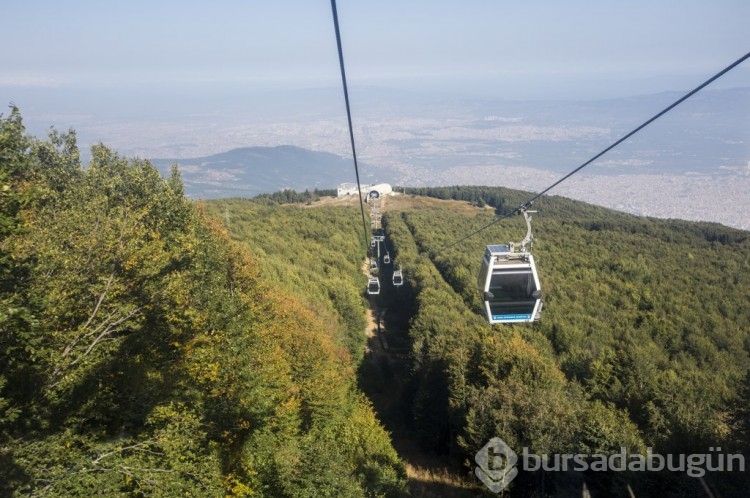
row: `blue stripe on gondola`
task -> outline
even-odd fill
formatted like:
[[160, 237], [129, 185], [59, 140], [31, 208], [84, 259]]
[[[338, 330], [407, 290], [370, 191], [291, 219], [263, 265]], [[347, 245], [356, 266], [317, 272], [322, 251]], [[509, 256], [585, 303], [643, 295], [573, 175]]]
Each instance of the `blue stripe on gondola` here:
[[514, 315], [492, 315], [492, 319], [495, 320], [530, 320], [531, 318], [531, 314], [516, 314]]

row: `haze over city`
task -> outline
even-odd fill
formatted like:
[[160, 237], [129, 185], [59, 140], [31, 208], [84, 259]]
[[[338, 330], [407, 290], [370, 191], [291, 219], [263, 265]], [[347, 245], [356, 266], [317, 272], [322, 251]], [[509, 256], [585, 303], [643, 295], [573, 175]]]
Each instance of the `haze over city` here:
[[[520, 3], [514, 2], [356, 2], [338, 5], [357, 142], [366, 177], [414, 185], [485, 184], [539, 190], [695, 86], [749, 50], [750, 44], [744, 22], [750, 15], [750, 5], [743, 1], [602, 3], [593, 1]], [[8, 22], [0, 36], [8, 50], [1, 54], [0, 101], [19, 105], [29, 132], [41, 136], [51, 127], [76, 129], [82, 151], [101, 141], [126, 155], [150, 158], [192, 158], [240, 147], [287, 144], [351, 157], [329, 3], [325, 1], [176, 3], [132, 2], [116, 6], [80, 1], [64, 4], [30, 1], [4, 7]], [[750, 186], [750, 123], [745, 119], [749, 92], [728, 90], [750, 87], [750, 69], [746, 62], [707, 89], [715, 92], [702, 101], [686, 102], [679, 113], [643, 131], [626, 149], [552, 192], [642, 214], [717, 221], [742, 228], [750, 228], [750, 206], [745, 198]], [[631, 112], [624, 98], [640, 96]], [[341, 181], [352, 181], [350, 172], [343, 172]], [[559, 161], [549, 160], [564, 149]]]

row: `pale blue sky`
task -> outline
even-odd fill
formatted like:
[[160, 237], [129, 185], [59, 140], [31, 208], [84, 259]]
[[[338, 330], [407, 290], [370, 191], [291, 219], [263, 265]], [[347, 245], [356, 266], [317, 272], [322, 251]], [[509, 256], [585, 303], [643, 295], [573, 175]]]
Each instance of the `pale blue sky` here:
[[[746, 0], [554, 0], [339, 0], [338, 5], [348, 74], [353, 84], [416, 85], [428, 82], [471, 90], [496, 81], [515, 82], [520, 97], [527, 82], [535, 82], [540, 91], [559, 82], [619, 81], [621, 86], [632, 80], [653, 80], [654, 90], [682, 89], [699, 82], [697, 76], [708, 76], [750, 50], [750, 2]], [[79, 86], [127, 86], [131, 84], [186, 84], [206, 82], [232, 82], [261, 87], [313, 87], [338, 85], [339, 77], [330, 5], [328, 0], [186, 0], [109, 2], [89, 0], [50, 1], [30, 0], [8, 2], [1, 8], [0, 97], [12, 98], [12, 87]], [[512, 84], [503, 88], [512, 95]]]

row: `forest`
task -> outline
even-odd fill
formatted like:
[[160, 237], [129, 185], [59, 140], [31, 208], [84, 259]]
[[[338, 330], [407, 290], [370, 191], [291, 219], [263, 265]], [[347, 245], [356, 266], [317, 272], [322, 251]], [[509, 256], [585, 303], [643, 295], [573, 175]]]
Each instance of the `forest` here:
[[[383, 219], [390, 255], [405, 274], [405, 285], [397, 289], [389, 285], [373, 301], [388, 312], [385, 327], [388, 343], [408, 351], [408, 366], [395, 373], [392, 362], [376, 365], [361, 363], [361, 384], [368, 394], [381, 395], [385, 384], [401, 383], [400, 400], [380, 415], [391, 432], [407, 431], [427, 451], [441, 457], [460, 473], [471, 474], [474, 454], [490, 437], [499, 436], [511, 446], [538, 454], [616, 454], [624, 447], [632, 454], [703, 454], [720, 446], [725, 453], [748, 455], [750, 317], [746, 305], [750, 297], [750, 234], [715, 224], [638, 217], [553, 196], [542, 197], [534, 206], [535, 253], [544, 292], [545, 309], [540, 323], [490, 326], [482, 316], [476, 280], [484, 245], [521, 239], [526, 229], [521, 216], [509, 218], [478, 235], [451, 246], [456, 240], [520, 205], [531, 194], [506, 188], [465, 187], [407, 189], [407, 194], [386, 202]], [[231, 238], [244, 243], [266, 263], [264, 271], [316, 309], [339, 314], [338, 323], [361, 326], [345, 317], [357, 316], [334, 298], [337, 285], [363, 296], [366, 278], [356, 270], [363, 254], [357, 208], [308, 203], [270, 207], [263, 199], [211, 200], [206, 209], [226, 222]], [[580, 496], [583, 482], [594, 496], [706, 496], [706, 487], [716, 496], [742, 496], [749, 483], [744, 472], [707, 473], [701, 480], [676, 472], [616, 472], [521, 473], [510, 486], [511, 496]], [[381, 265], [380, 273], [388, 283], [387, 265]], [[426, 204], [424, 197], [442, 200]], [[471, 488], [466, 497], [482, 492]]]
[[[533, 454], [596, 453], [611, 454], [626, 446], [631, 453], [700, 454], [719, 446], [729, 453], [747, 454], [748, 362], [750, 318], [746, 305], [750, 296], [750, 234], [712, 224], [640, 218], [556, 197], [543, 197], [534, 206], [535, 253], [546, 305], [540, 323], [489, 327], [481, 316], [476, 281], [483, 245], [521, 239], [524, 232], [523, 218], [516, 217], [456, 246], [441, 250], [445, 245], [491, 221], [494, 214], [485, 209], [470, 215], [444, 210], [388, 211], [383, 219], [398, 260], [404, 267], [416, 310], [407, 323], [412, 353], [410, 405], [415, 428], [434, 449], [464, 462], [491, 437], [498, 436], [515, 448], [528, 447]], [[531, 495], [544, 488], [552, 495], [575, 494], [583, 477], [595, 496], [705, 496], [704, 484], [718, 496], [740, 496], [749, 484], [745, 473], [707, 475], [703, 483], [679, 473], [613, 473], [596, 475], [521, 475], [512, 483], [518, 496]], [[529, 194], [498, 189], [499, 207], [520, 205]]]
[[[510, 217], [471, 237], [464, 237], [515, 209], [532, 194], [503, 188], [465, 186], [410, 189], [384, 201], [382, 222], [392, 263], [378, 269], [384, 287], [378, 296], [365, 295], [368, 241], [356, 199], [336, 204], [326, 190], [196, 202], [185, 199], [178, 170], [165, 179], [146, 160], [122, 158], [102, 144], [93, 148], [91, 162], [82, 165], [73, 130], [39, 139], [26, 136], [19, 110], [14, 109], [0, 123], [0, 494], [22, 496], [72, 496], [92, 494], [131, 496], [422, 496], [408, 480], [403, 459], [396, 451], [404, 437], [463, 478], [431, 496], [495, 496], [473, 477], [474, 455], [491, 437], [500, 437], [520, 454], [522, 447], [536, 454], [614, 454], [618, 453], [705, 454], [713, 450], [750, 457], [750, 233], [714, 224], [638, 217], [554, 196], [542, 196], [533, 206], [534, 249], [545, 304], [539, 323], [490, 326], [482, 315], [476, 279], [485, 245], [520, 240], [526, 230], [521, 216]], [[750, 485], [746, 472], [707, 472], [700, 479], [677, 471], [539, 472], [519, 472], [503, 496], [581, 496], [584, 487], [594, 496], [743, 497]], [[391, 346], [389, 355], [369, 355], [365, 331], [368, 306], [385, 311], [383, 335]], [[404, 285], [398, 288], [387, 283], [394, 267], [403, 269]]]
[[[91, 162], [82, 166], [74, 132], [55, 132], [42, 141], [25, 135], [21, 114], [15, 107], [0, 125], [0, 496], [208, 496], [330, 497], [399, 496], [404, 489], [404, 469], [368, 400], [357, 387], [354, 357], [356, 338], [341, 336], [343, 328], [331, 326], [332, 314], [313, 310], [263, 273], [264, 263], [228, 237], [223, 225], [206, 214], [203, 205], [186, 200], [177, 170], [165, 180], [148, 161], [122, 158], [102, 144], [93, 148]], [[354, 301], [352, 325], [362, 328], [364, 308], [355, 292], [334, 294], [343, 311]]]

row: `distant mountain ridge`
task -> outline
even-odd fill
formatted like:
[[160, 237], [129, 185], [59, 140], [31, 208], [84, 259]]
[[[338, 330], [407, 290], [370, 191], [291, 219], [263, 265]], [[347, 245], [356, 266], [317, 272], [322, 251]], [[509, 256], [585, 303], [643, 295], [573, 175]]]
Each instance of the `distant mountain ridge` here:
[[331, 153], [315, 151], [288, 145], [272, 147], [243, 147], [208, 156], [184, 159], [155, 158], [150, 160], [163, 174], [168, 174], [172, 165], [177, 164], [181, 173], [187, 196], [195, 198], [252, 197], [262, 193], [269, 193], [289, 188], [301, 191], [318, 188], [334, 188], [341, 183], [354, 181], [353, 162]]

